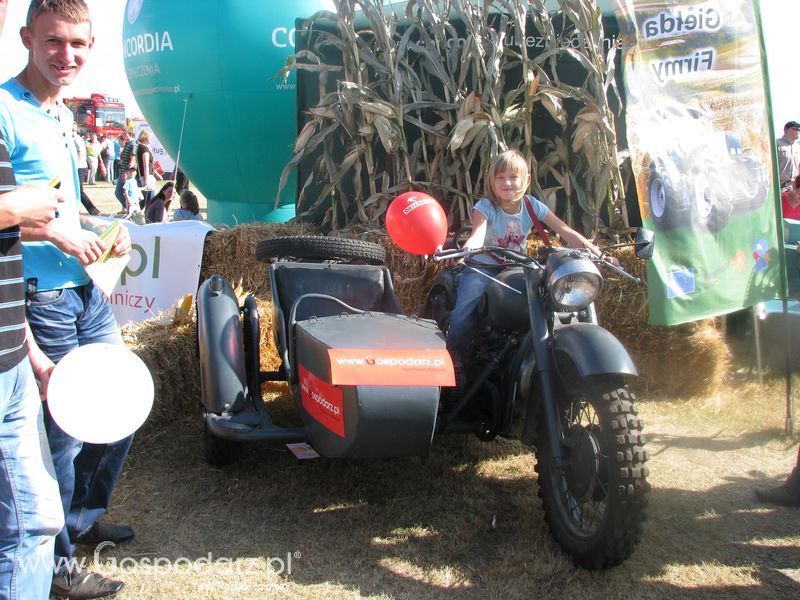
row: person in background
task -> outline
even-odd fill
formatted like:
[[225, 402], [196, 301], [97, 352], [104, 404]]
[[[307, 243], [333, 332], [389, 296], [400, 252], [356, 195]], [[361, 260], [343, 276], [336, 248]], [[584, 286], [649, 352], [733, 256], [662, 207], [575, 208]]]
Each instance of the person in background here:
[[[59, 208], [59, 217], [44, 226], [21, 228], [28, 323], [38, 346], [55, 363], [76, 347], [96, 342], [124, 344], [114, 315], [99, 289], [95, 287], [84, 268], [109, 250], [121, 255], [129, 253], [131, 245], [127, 227], [121, 226], [115, 239], [106, 243], [97, 234], [107, 226], [106, 222], [79, 214], [79, 188], [73, 144], [63, 144], [70, 134], [74, 117], [61, 99], [65, 87], [71, 84], [84, 65], [94, 41], [88, 8], [83, 0], [32, 0], [20, 37], [29, 57], [21, 72], [0, 85], [0, 128], [19, 184], [59, 181], [65, 201]], [[124, 583], [87, 570], [75, 558], [75, 542], [95, 546], [104, 540], [118, 544], [135, 536], [131, 528], [99, 520], [106, 511], [132, 441], [132, 436], [111, 444], [85, 444], [67, 434], [55, 423], [45, 404], [45, 425], [60, 492], [65, 525], [55, 538], [56, 572], [52, 574], [51, 592], [55, 597], [95, 598], [112, 596], [121, 590]]]
[[185, 174], [180, 168], [176, 168], [175, 174], [175, 178], [176, 190], [178, 194], [182, 194], [184, 190], [188, 190], [190, 182], [188, 178]]
[[73, 140], [77, 154], [77, 169], [80, 183], [85, 183], [88, 175], [87, 148], [86, 141], [78, 130], [77, 126], [73, 126]]
[[145, 219], [146, 223], [161, 223], [165, 221], [175, 192], [174, 191], [175, 187], [173, 181], [169, 181], [163, 184], [159, 191], [150, 201], [145, 208]]
[[102, 166], [102, 173], [106, 182], [112, 183], [113, 179], [113, 174], [112, 169], [114, 158], [114, 142], [112, 141], [110, 136], [101, 136], [100, 140], [101, 144], [100, 158]]
[[154, 169], [154, 160], [152, 152], [149, 145], [150, 141], [150, 133], [146, 130], [142, 130], [139, 135], [138, 142], [136, 149], [136, 162], [139, 180], [139, 185], [143, 192], [144, 199], [141, 207], [145, 208], [149, 202], [153, 194], [154, 188], [152, 184], [156, 177]]
[[791, 182], [791, 186], [784, 190], [781, 195], [782, 205], [782, 217], [795, 220], [800, 220], [800, 174]]
[[130, 166], [120, 179], [124, 179], [123, 191], [125, 202], [125, 217], [132, 218], [135, 212], [140, 211], [140, 204], [143, 196], [141, 191], [138, 186], [135, 166]]
[[119, 144], [121, 145], [120, 156], [117, 167], [118, 171], [115, 187], [115, 196], [121, 204], [123, 211], [127, 211], [127, 201], [123, 187], [126, 180], [128, 171], [131, 166], [135, 166], [135, 143], [132, 136], [132, 131], [126, 128], [119, 138]]
[[131, 128], [126, 128], [120, 136], [119, 140], [121, 146], [120, 155], [119, 174], [127, 171], [128, 167], [135, 164], [135, 156], [136, 144], [134, 140], [134, 130]]
[[180, 208], [173, 211], [172, 217], [172, 221], [197, 220], [204, 220], [200, 212], [197, 196], [191, 190], [184, 190], [180, 195]]
[[83, 189], [83, 185], [88, 175], [87, 148], [85, 140], [78, 132], [77, 127], [73, 127], [73, 140], [77, 154], [77, 166], [80, 189], [80, 196], [82, 204], [90, 215], [97, 215], [101, 213], [92, 202]]
[[88, 166], [87, 178], [85, 183], [88, 185], [95, 185], [96, 179], [100, 157], [101, 146], [97, 139], [97, 137], [94, 133], [90, 133], [87, 138], [86, 145], [86, 154]]
[[113, 146], [113, 154], [112, 173], [113, 181], [115, 184], [120, 175], [120, 157], [122, 148], [120, 142], [122, 135], [114, 137], [112, 142]]
[[798, 137], [800, 137], [800, 124], [795, 121], [788, 121], [784, 127], [784, 135], [776, 140], [779, 177], [782, 190], [790, 185], [800, 173], [800, 143], [798, 143]]

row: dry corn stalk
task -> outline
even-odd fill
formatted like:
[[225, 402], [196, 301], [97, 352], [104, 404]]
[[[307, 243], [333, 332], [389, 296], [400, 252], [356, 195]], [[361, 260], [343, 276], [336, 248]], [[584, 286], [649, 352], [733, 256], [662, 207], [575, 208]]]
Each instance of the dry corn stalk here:
[[[576, 204], [582, 217], [578, 226], [595, 233], [604, 207], [618, 213], [623, 201], [613, 116], [607, 96], [616, 92], [614, 77], [615, 47], [605, 53], [601, 11], [593, 0], [559, 0], [559, 10], [551, 14], [543, 1], [409, 0], [400, 15], [376, 0], [335, 0], [337, 13], [317, 13], [297, 38], [307, 35], [308, 47], [291, 58], [283, 70], [304, 69], [320, 76], [320, 101], [305, 112], [307, 121], [295, 143], [293, 156], [283, 172], [279, 195], [292, 169], [302, 164], [307, 175], [299, 182], [298, 217], [337, 229], [359, 227], [381, 231], [387, 205], [397, 193], [413, 188], [427, 191], [447, 206], [453, 229], [468, 221], [472, 202], [485, 188], [484, 176], [494, 155], [509, 147], [519, 148], [528, 158], [533, 176], [532, 193], [551, 199], [560, 194], [564, 218], [572, 223]], [[564, 60], [581, 67], [583, 85], [567, 85], [558, 76]], [[531, 48], [525, 39], [537, 35], [545, 48]], [[539, 129], [554, 130], [545, 140]]]

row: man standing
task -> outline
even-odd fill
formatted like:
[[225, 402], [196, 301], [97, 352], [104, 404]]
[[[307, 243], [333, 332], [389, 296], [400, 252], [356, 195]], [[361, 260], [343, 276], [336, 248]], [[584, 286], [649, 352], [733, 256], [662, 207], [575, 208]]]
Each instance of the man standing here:
[[114, 160], [114, 144], [110, 136], [102, 135], [100, 137], [101, 146], [100, 157], [104, 167], [101, 170], [104, 180], [109, 183], [113, 182], [112, 164]]
[[788, 184], [791, 184], [800, 173], [800, 145], [797, 141], [800, 134], [800, 124], [795, 121], [788, 121], [784, 127], [784, 135], [776, 141], [777, 149], [778, 167], [780, 184], [782, 189]]
[[[46, 226], [54, 217], [63, 197], [58, 190], [41, 184], [16, 187], [5, 142], [0, 134], [0, 597], [14, 599], [23, 598], [46, 599], [49, 595], [52, 576], [51, 565], [54, 537], [63, 526], [63, 512], [49, 448], [41, 443], [40, 433], [44, 430], [41, 403], [34, 379], [35, 372], [45, 398], [52, 364], [30, 340], [26, 341], [24, 288], [19, 225]], [[0, 0], [0, 33], [3, 29], [8, 0]]]
[[133, 136], [132, 129], [126, 128], [120, 136], [119, 141], [122, 147], [120, 151], [120, 156], [118, 168], [117, 179], [115, 186], [115, 196], [121, 204], [123, 212], [127, 212], [127, 206], [124, 189], [124, 185], [127, 172], [130, 167], [135, 164], [135, 144], [133, 141]]
[[[64, 87], [71, 84], [83, 66], [93, 43], [89, 13], [84, 0], [32, 0], [20, 38], [28, 51], [28, 63], [19, 75], [0, 85], [0, 132], [5, 138], [13, 165], [21, 182], [60, 182], [65, 201], [58, 217], [44, 227], [22, 227], [24, 274], [27, 283], [28, 319], [36, 341], [54, 363], [76, 347], [94, 342], [123, 343], [114, 315], [83, 269], [99, 258], [107, 247], [96, 234], [106, 223], [79, 214], [79, 187], [74, 146], [71, 139], [72, 113], [60, 100]], [[46, 411], [45, 421], [66, 523], [55, 540], [56, 571], [51, 590], [54, 595], [70, 598], [94, 598], [115, 595], [125, 584], [84, 570], [74, 561], [74, 543], [122, 542], [134, 536], [130, 528], [97, 521], [105, 513], [131, 443], [131, 437], [113, 444], [83, 444], [61, 430]], [[130, 236], [123, 225], [112, 247], [120, 255], [130, 251]]]

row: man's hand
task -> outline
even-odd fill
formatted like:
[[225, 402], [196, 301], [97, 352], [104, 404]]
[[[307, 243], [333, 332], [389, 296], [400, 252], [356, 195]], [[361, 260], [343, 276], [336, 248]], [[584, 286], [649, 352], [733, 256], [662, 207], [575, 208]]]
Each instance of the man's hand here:
[[18, 225], [25, 227], [44, 227], [56, 217], [60, 202], [64, 201], [63, 194], [57, 189], [40, 184], [24, 184], [7, 193], [0, 195], [0, 228]]
[[82, 229], [77, 229], [66, 233], [60, 232], [60, 235], [51, 239], [52, 243], [65, 253], [77, 258], [83, 266], [93, 263], [104, 253], [107, 247], [93, 231]]
[[47, 398], [49, 382], [51, 375], [55, 365], [44, 353], [37, 345], [27, 320], [26, 320], [25, 325], [28, 348], [28, 355], [39, 389], [41, 402], [46, 402]]
[[131, 240], [129, 232], [124, 224], [120, 223], [116, 239], [113, 246], [114, 253], [121, 256], [130, 252], [131, 248]]

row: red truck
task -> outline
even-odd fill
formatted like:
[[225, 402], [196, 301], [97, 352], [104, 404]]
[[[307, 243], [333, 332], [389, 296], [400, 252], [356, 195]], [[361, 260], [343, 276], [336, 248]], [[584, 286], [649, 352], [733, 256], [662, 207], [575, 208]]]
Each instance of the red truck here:
[[91, 94], [90, 98], [64, 98], [64, 103], [72, 110], [76, 124], [81, 132], [90, 131], [97, 134], [110, 135], [115, 138], [120, 135], [125, 127], [126, 120], [125, 113], [125, 106], [119, 99], [101, 94]]

